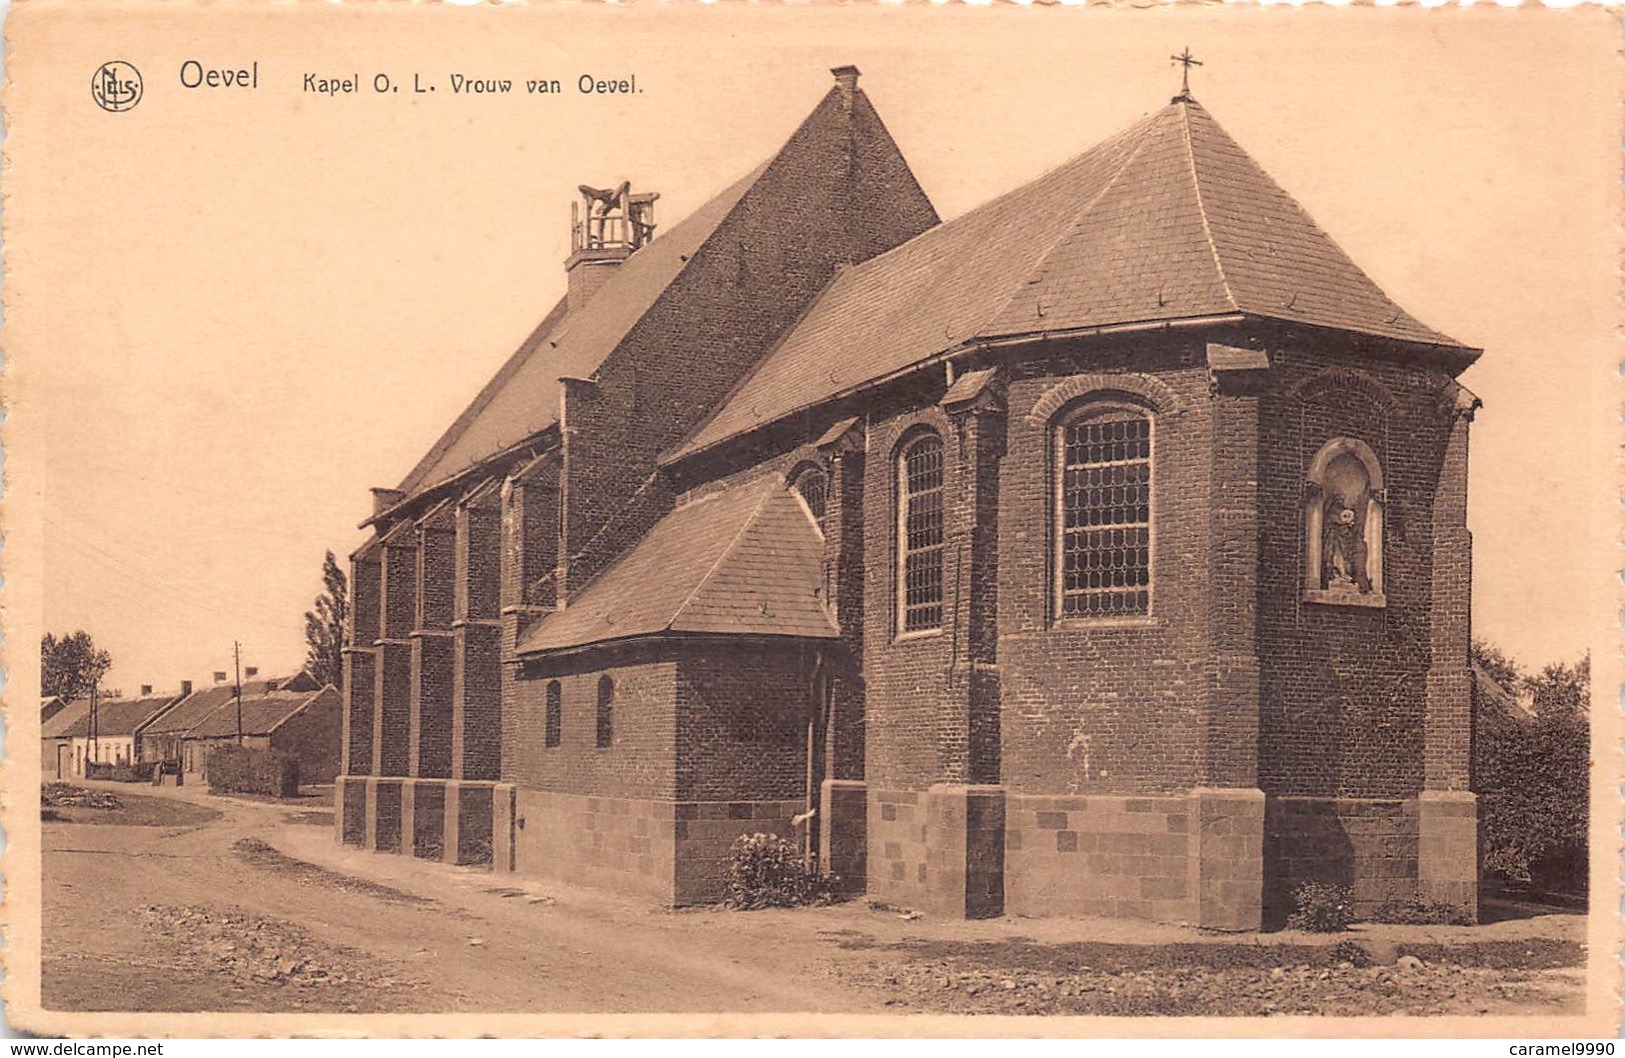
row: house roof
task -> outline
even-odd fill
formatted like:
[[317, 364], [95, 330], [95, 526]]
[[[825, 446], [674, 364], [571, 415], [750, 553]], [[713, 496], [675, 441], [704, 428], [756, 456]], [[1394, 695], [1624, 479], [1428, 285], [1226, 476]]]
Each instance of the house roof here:
[[91, 701], [87, 698], [69, 700], [61, 710], [42, 722], [42, 738], [55, 738], [72, 737], [72, 728], [82, 718], [88, 716]]
[[593, 581], [567, 608], [547, 616], [520, 643], [520, 654], [535, 654], [670, 632], [823, 638], [835, 638], [839, 631], [821, 597], [823, 537], [807, 507], [774, 474], [693, 501], [672, 511], [612, 568]]
[[[318, 691], [277, 691], [261, 693], [252, 697], [245, 695], [242, 701], [242, 734], [254, 736], [269, 735], [289, 719], [313, 707], [331, 706], [337, 709], [342, 699], [338, 691], [328, 686]], [[194, 738], [235, 737], [238, 732], [236, 703], [229, 698], [187, 731], [185, 737]]]
[[681, 272], [691, 258], [732, 211], [766, 167], [765, 163], [626, 259], [575, 313], [567, 315], [565, 299], [558, 303], [398, 487], [411, 497], [557, 424], [559, 412], [559, 378], [591, 376]]
[[[143, 735], [172, 735], [186, 732], [223, 705], [234, 701], [235, 689], [232, 684], [215, 684], [193, 693], [145, 728]], [[271, 686], [292, 691], [312, 691], [320, 689], [307, 673], [301, 672], [291, 676], [262, 680], [250, 680], [243, 683], [244, 698], [265, 694]], [[233, 713], [233, 734], [235, 734], [235, 722]]]
[[1039, 179], [839, 274], [801, 321], [710, 419], [668, 457], [676, 459], [951, 351], [977, 342], [1243, 314], [1464, 350], [1462, 344], [1416, 320], [1391, 300], [1195, 101], [1181, 98]]
[[[130, 699], [102, 699], [96, 705], [96, 732], [99, 737], [132, 736], [149, 721], [163, 712], [177, 698], [172, 695], [157, 695]], [[66, 737], [81, 738], [90, 736], [90, 711], [88, 699], [75, 701], [74, 706], [84, 701], [85, 707], [60, 735]], [[72, 711], [71, 706], [55, 719], [59, 719]]]
[[1520, 721], [1535, 720], [1536, 714], [1530, 701], [1508, 689], [1487, 670], [1481, 663], [1474, 661], [1471, 666], [1474, 679], [1474, 684], [1480, 705], [1490, 705], [1498, 709], [1508, 717]]

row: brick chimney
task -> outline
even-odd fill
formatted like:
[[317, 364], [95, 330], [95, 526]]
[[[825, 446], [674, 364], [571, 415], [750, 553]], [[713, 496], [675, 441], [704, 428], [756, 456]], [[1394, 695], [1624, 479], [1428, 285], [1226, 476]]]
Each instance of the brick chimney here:
[[860, 71], [855, 65], [844, 65], [832, 69], [836, 84], [840, 92], [843, 109], [850, 111], [852, 106], [860, 75]]

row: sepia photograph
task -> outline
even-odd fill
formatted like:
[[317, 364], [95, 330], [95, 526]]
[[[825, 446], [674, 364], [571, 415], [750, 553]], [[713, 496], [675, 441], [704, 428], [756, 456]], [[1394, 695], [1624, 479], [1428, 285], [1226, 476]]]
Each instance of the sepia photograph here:
[[1232, 1036], [1613, 1038], [1619, 1030], [1620, 26], [1598, 9], [649, 4], [208, 5], [34, 0], [8, 12], [4, 104], [7, 1008], [15, 1029], [50, 1036]]

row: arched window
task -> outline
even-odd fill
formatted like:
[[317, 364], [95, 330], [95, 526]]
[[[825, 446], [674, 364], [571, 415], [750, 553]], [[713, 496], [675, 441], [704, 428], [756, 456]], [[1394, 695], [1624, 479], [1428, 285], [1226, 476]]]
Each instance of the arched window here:
[[613, 704], [614, 686], [610, 676], [604, 674], [598, 682], [597, 692], [596, 746], [601, 749], [610, 747], [613, 737]]
[[944, 470], [943, 443], [936, 434], [925, 434], [908, 444], [900, 453], [897, 466], [898, 602], [900, 632], [907, 633], [940, 629], [944, 611]]
[[1147, 615], [1150, 611], [1152, 571], [1152, 421], [1146, 410], [1128, 405], [1099, 404], [1082, 407], [1059, 422], [1055, 440], [1055, 592], [1057, 617], [1064, 619]]
[[562, 689], [559, 681], [554, 680], [547, 683], [545, 703], [545, 746], [556, 747], [560, 745], [562, 740]]
[[795, 476], [792, 487], [804, 502], [822, 530], [825, 524], [825, 517], [827, 508], [828, 480], [824, 471], [816, 467], [810, 466]]
[[1305, 598], [1309, 601], [1348, 605], [1383, 606], [1383, 552], [1384, 488], [1380, 465], [1372, 449], [1360, 440], [1341, 436], [1324, 444], [1309, 467], [1303, 514], [1305, 537]]

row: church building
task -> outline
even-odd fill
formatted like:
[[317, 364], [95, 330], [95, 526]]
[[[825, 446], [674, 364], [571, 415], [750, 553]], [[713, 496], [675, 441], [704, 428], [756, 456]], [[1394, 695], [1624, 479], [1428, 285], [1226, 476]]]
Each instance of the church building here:
[[795, 840], [850, 893], [949, 916], [1089, 914], [1251, 930], [1276, 921], [1305, 880], [1352, 885], [1359, 907], [1420, 895], [1477, 910], [1477, 821], [1471, 778], [1470, 539], [1466, 525], [1467, 429], [1479, 402], [1455, 380], [1480, 352], [1426, 326], [1391, 300], [1187, 92], [1034, 182], [942, 223], [849, 65], [775, 155], [684, 219], [666, 224], [646, 189], [584, 187], [574, 210], [566, 294], [401, 483], [374, 491], [369, 540], [355, 553], [336, 838], [352, 845], [633, 893], [674, 906], [722, 899], [730, 844], [764, 831]]

